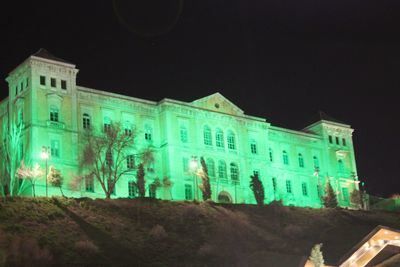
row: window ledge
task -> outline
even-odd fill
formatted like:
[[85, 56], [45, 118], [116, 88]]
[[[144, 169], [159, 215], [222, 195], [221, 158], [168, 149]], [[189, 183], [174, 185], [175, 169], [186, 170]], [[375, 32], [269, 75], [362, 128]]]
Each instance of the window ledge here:
[[47, 126], [50, 127], [59, 129], [63, 129], [65, 128], [65, 124], [61, 122], [59, 122], [48, 120], [47, 122]]

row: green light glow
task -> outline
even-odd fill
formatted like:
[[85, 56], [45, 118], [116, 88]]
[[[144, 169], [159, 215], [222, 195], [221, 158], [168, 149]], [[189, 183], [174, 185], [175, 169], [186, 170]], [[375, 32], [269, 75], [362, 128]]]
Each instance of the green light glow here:
[[[9, 87], [9, 97], [0, 103], [0, 135], [4, 138], [10, 129], [23, 122], [24, 128], [17, 158], [32, 166], [38, 162], [44, 170], [46, 161], [60, 171], [65, 180], [62, 190], [66, 196], [104, 198], [104, 193], [96, 182], [81, 180], [77, 186], [79, 190], [72, 190], [70, 184], [73, 177], [80, 174], [78, 163], [83, 130], [90, 127], [100, 133], [114, 121], [126, 126], [125, 133], [136, 134], [136, 151], [150, 146], [154, 151], [155, 164], [146, 168], [146, 195], [153, 194], [149, 186], [156, 178], [169, 180], [168, 186], [156, 186], [156, 196], [163, 199], [184, 200], [199, 198], [200, 190], [195, 190], [199, 179], [196, 169], [201, 165], [192, 159], [204, 158], [208, 168], [213, 201], [229, 201], [239, 203], [255, 203], [254, 195], [249, 187], [250, 175], [258, 174], [265, 188], [265, 203], [280, 199], [286, 205], [321, 207], [320, 197], [327, 181], [331, 183], [341, 206], [351, 206], [348, 195], [358, 186], [357, 174], [352, 137], [353, 130], [349, 125], [327, 120], [320, 120], [301, 131], [295, 131], [270, 125], [265, 119], [247, 115], [237, 106], [218, 93], [188, 103], [169, 99], [154, 102], [87, 88], [76, 85], [77, 70], [73, 64], [39, 56], [31, 56], [8, 75], [7, 80]], [[136, 174], [123, 176], [117, 183], [112, 198], [137, 196], [133, 187]], [[35, 190], [38, 196], [46, 196], [45, 178], [37, 182]], [[60, 188], [49, 186], [48, 196], [60, 195]], [[31, 187], [20, 189], [22, 195], [31, 196]], [[15, 91], [22, 81], [30, 81], [25, 87]], [[49, 147], [48, 155], [42, 155], [42, 147]], [[3, 160], [0, 166], [3, 175], [5, 168]], [[131, 157], [128, 164], [131, 168], [134, 161]]]

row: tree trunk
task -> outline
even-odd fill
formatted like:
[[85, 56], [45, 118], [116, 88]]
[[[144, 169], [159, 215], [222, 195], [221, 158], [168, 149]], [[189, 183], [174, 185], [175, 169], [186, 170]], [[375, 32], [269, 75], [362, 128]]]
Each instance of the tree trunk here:
[[107, 191], [105, 192], [106, 194], [106, 199], [111, 199], [111, 193]]
[[63, 192], [62, 187], [60, 185], [60, 190], [62, 197], [66, 198], [65, 197], [65, 196]]
[[33, 197], [35, 197], [35, 185], [33, 182], [32, 185]]

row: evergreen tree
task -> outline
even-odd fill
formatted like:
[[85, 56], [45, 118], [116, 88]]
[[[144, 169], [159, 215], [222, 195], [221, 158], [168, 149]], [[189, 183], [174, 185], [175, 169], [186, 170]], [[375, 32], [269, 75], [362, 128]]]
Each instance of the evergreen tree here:
[[202, 192], [203, 200], [205, 201], [209, 199], [211, 199], [211, 191], [210, 180], [208, 174], [208, 170], [205, 161], [203, 157], [201, 157], [200, 161], [202, 169], [201, 176], [202, 182], [202, 186], [201, 184], [200, 188]]
[[324, 206], [328, 208], [333, 208], [338, 207], [338, 203], [336, 195], [329, 181], [328, 181], [326, 185], [324, 201]]
[[311, 256], [310, 254], [309, 260], [313, 263], [315, 267], [320, 267], [324, 266], [324, 260], [323, 255], [321, 250], [322, 244], [315, 244], [311, 251]]
[[254, 194], [257, 204], [261, 206], [262, 205], [264, 204], [264, 196], [265, 198], [264, 188], [262, 183], [258, 176], [258, 174], [255, 174], [251, 176], [250, 185], [250, 187]]
[[142, 163], [140, 163], [138, 167], [137, 174], [136, 173], [137, 179], [137, 184], [139, 197], [143, 198], [144, 196], [145, 198], [145, 181], [144, 177], [145, 177], [144, 167]]

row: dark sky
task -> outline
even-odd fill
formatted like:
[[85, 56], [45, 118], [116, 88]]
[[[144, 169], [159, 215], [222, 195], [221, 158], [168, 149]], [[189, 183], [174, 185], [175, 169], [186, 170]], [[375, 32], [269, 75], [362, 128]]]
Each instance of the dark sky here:
[[121, 0], [97, 1], [10, 1], [0, 3], [0, 76], [1, 100], [8, 94], [5, 80], [8, 72], [42, 46], [58, 57], [74, 62], [80, 70], [77, 84], [94, 88], [152, 100], [159, 100], [166, 97], [187, 102], [219, 91], [248, 114], [264, 117], [273, 124], [294, 129], [303, 129], [319, 110], [348, 123], [355, 129], [354, 138], [359, 176], [364, 181], [370, 193], [385, 196], [400, 192], [399, 159], [400, 146], [397, 90], [400, 84], [400, 1], [395, 0], [209, 0]]

